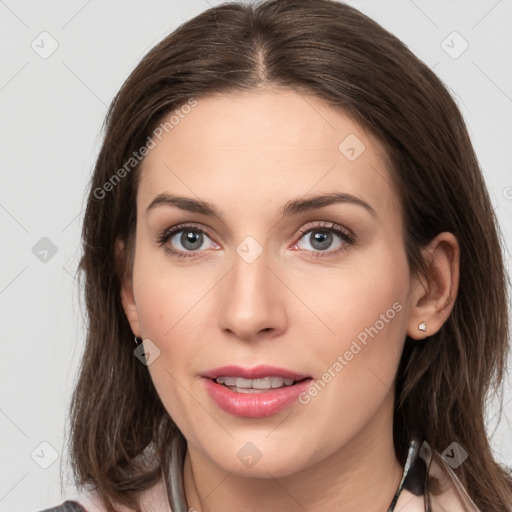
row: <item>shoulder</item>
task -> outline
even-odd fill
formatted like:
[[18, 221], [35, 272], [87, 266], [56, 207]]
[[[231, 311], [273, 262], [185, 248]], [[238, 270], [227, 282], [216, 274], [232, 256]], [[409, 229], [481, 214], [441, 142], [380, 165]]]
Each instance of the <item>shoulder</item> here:
[[76, 501], [68, 500], [63, 503], [59, 505], [52, 508], [46, 509], [40, 512], [88, 512], [81, 504]]

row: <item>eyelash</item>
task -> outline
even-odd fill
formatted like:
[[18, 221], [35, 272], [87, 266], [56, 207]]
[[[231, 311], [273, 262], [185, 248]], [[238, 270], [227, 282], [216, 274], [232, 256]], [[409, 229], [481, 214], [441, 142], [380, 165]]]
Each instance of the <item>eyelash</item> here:
[[[348, 246], [355, 244], [355, 236], [347, 229], [332, 223], [323, 222], [313, 226], [309, 225], [304, 227], [299, 230], [297, 244], [307, 233], [316, 231], [323, 232], [334, 233], [340, 237], [343, 243], [340, 247], [334, 250], [318, 251], [307, 250], [307, 252], [312, 253], [309, 257], [316, 258], [332, 256], [343, 252], [348, 249]], [[201, 233], [211, 237], [208, 231], [193, 224], [179, 224], [167, 230], [157, 238], [158, 245], [162, 246], [177, 233], [187, 230], [187, 229], [196, 233]], [[173, 256], [181, 258], [186, 258], [195, 257], [194, 252], [201, 252], [199, 251], [178, 251], [166, 245], [165, 251]]]

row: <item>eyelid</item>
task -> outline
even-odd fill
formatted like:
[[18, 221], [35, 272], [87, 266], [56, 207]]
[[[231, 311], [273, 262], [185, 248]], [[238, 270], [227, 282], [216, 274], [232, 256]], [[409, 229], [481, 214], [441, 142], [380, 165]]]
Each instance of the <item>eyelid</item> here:
[[323, 221], [312, 221], [299, 229], [297, 236], [302, 237], [306, 233], [310, 231], [316, 230], [320, 231], [324, 229], [327, 231], [332, 230], [338, 233], [338, 234], [342, 234], [353, 243], [355, 242], [355, 236], [353, 232], [347, 228], [344, 227], [333, 222]]
[[211, 238], [213, 238], [212, 234], [208, 228], [199, 224], [186, 222], [184, 223], [176, 224], [169, 228], [164, 230], [162, 234], [157, 238], [161, 239], [163, 238], [167, 239], [171, 234], [175, 234], [180, 231], [183, 231], [189, 228], [196, 231], [201, 232], [207, 235]]

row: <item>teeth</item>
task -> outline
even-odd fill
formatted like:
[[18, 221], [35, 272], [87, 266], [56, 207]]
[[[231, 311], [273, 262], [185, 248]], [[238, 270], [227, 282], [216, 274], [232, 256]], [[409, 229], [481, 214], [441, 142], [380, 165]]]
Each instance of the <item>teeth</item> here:
[[243, 389], [264, 389], [279, 388], [285, 386], [289, 386], [293, 385], [295, 381], [292, 379], [272, 376], [256, 379], [248, 379], [237, 377], [224, 376], [216, 378], [216, 383], [223, 384], [229, 387], [235, 387]]
[[251, 388], [252, 386], [252, 381], [248, 379], [242, 378], [236, 378], [235, 381], [237, 383], [233, 384], [229, 384], [231, 385], [235, 385], [237, 387], [246, 389], [247, 388]]

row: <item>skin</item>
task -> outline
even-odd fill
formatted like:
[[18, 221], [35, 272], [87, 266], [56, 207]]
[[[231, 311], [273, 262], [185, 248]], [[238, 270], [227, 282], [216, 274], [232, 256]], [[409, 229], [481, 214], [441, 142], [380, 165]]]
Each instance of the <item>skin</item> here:
[[[419, 341], [436, 332], [448, 317], [457, 291], [459, 254], [457, 242], [451, 233], [440, 233], [424, 251], [430, 272], [421, 279], [411, 274], [404, 249], [401, 211], [380, 143], [346, 115], [317, 99], [286, 90], [264, 89], [260, 91], [198, 98], [198, 105], [151, 150], [143, 162], [137, 198], [137, 222], [133, 271], [122, 283], [122, 303], [134, 333], [158, 347], [160, 355], [147, 367], [161, 400], [188, 441], [183, 480], [189, 506], [199, 511], [304, 511], [336, 510], [346, 512], [387, 510], [404, 470], [395, 458], [392, 436], [394, 382], [406, 334]], [[206, 392], [200, 373], [229, 363], [249, 367], [266, 363], [321, 378], [364, 329], [372, 326], [397, 302], [402, 308], [322, 390], [305, 405], [295, 402], [279, 413], [265, 418], [238, 418], [220, 409]], [[358, 204], [339, 203], [280, 219], [279, 210], [290, 200], [333, 191], [349, 194], [372, 206], [374, 215]], [[155, 197], [165, 192], [210, 202], [223, 213], [223, 220], [165, 205], [146, 210]], [[187, 253], [178, 233], [161, 245], [157, 240], [166, 230], [185, 221], [206, 232], [200, 250], [187, 250], [193, 257], [181, 258], [165, 250], [166, 246]], [[356, 240], [351, 244], [333, 233], [331, 244], [323, 252], [311, 237], [314, 233], [298, 234], [303, 227], [325, 233], [325, 222], [350, 230]], [[352, 162], [337, 147], [349, 134], [356, 134], [366, 149]], [[263, 252], [249, 264], [235, 250], [248, 235], [255, 239]], [[243, 464], [236, 453], [250, 441], [263, 455], [251, 468]], [[124, 242], [118, 241], [118, 258], [124, 258]], [[417, 329], [421, 321], [427, 324], [427, 334]]]

